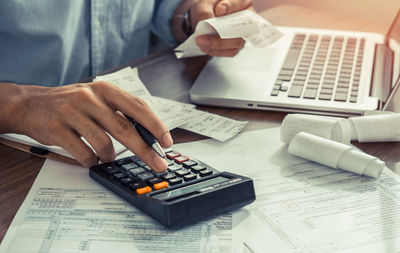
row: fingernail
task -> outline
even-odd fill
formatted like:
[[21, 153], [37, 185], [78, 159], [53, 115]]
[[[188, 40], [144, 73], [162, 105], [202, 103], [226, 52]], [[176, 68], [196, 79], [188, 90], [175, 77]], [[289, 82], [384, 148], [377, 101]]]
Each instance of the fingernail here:
[[169, 147], [173, 145], [173, 141], [171, 136], [170, 133], [166, 133], [162, 138], [163, 146], [165, 147]]
[[153, 162], [158, 172], [162, 172], [166, 170], [168, 167], [166, 160], [157, 155], [153, 160]]
[[197, 42], [198, 46], [203, 47], [207, 47], [211, 44], [210, 43], [209, 39], [202, 37], [198, 38], [197, 37]]
[[228, 5], [226, 4], [219, 4], [217, 7], [216, 13], [219, 17], [220, 16], [224, 15], [228, 13]]

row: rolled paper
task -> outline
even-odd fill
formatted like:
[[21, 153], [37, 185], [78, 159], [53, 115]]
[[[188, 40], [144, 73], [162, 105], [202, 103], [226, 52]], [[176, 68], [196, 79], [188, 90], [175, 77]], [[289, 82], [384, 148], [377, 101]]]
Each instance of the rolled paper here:
[[280, 137], [282, 142], [289, 144], [295, 135], [300, 132], [305, 132], [322, 137], [344, 143], [350, 143], [351, 131], [351, 126], [347, 119], [333, 117], [313, 115], [301, 114], [288, 114], [284, 119], [281, 126]]
[[333, 168], [356, 173], [356, 174], [369, 176], [378, 179], [381, 173], [382, 173], [385, 163], [377, 158], [362, 152], [349, 145], [341, 143], [318, 136], [303, 132], [297, 133], [289, 144], [288, 151], [289, 153]]
[[390, 114], [374, 115], [369, 116], [353, 117], [349, 118], [349, 120], [353, 129], [352, 139], [361, 142], [387, 142], [400, 141], [400, 113], [394, 113]]

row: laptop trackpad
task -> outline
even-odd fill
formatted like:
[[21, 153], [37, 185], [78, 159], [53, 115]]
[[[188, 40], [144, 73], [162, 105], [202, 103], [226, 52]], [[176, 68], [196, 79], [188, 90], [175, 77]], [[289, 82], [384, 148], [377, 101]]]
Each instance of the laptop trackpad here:
[[209, 65], [215, 65], [212, 67], [223, 68], [227, 68], [233, 70], [260, 70], [264, 71], [268, 70], [272, 62], [274, 57], [277, 50], [274, 48], [254, 48], [246, 47], [234, 57], [214, 57], [209, 63]]

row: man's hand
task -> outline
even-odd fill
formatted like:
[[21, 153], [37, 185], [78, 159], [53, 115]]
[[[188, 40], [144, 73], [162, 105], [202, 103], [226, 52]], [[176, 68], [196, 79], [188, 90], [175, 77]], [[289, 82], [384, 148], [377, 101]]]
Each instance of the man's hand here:
[[[109, 162], [115, 159], [115, 151], [108, 133], [136, 154], [155, 171], [164, 171], [167, 167], [166, 161], [157, 155], [153, 149], [147, 146], [136, 131], [122, 113], [134, 118], [151, 132], [163, 147], [170, 147], [172, 143], [171, 135], [166, 127], [144, 101], [123, 91], [115, 85], [100, 81], [86, 84], [76, 84], [53, 88], [33, 86], [23, 86], [8, 84], [1, 84], [2, 88], [8, 87], [7, 91], [15, 95], [11, 102], [6, 115], [6, 119], [13, 117], [8, 122], [8, 130], [0, 127], [0, 131], [6, 132], [10, 131], [27, 135], [46, 145], [56, 145], [62, 147], [73, 155], [76, 160], [86, 167], [97, 164], [99, 158], [102, 162]], [[88, 141], [97, 154], [81, 140], [82, 136]]]
[[[190, 9], [191, 23], [194, 29], [199, 21], [210, 18], [227, 15], [242, 10], [252, 8], [253, 0], [187, 0], [177, 9], [176, 13], [183, 13]], [[231, 57], [236, 55], [243, 47], [245, 42], [242, 38], [226, 39], [222, 39], [217, 35], [204, 35], [196, 38], [196, 43], [204, 53], [213, 56], [226, 56]], [[184, 36], [181, 31], [175, 31], [174, 34], [178, 39], [183, 40]], [[173, 30], [175, 26], [179, 26], [182, 24], [176, 23], [179, 21], [173, 20]]]

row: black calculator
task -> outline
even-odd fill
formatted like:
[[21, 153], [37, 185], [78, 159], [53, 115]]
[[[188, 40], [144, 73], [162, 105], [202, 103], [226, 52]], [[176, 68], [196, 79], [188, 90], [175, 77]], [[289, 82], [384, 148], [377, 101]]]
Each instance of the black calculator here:
[[255, 200], [255, 193], [253, 179], [228, 172], [221, 172], [196, 159], [192, 159], [174, 150], [166, 151], [168, 170], [162, 173], [155, 172], [136, 156], [132, 156], [120, 159], [113, 162], [96, 165], [90, 168], [89, 173], [91, 177], [111, 190], [162, 224], [167, 227], [175, 227], [193, 223], [202, 219], [238, 208], [247, 205]]

